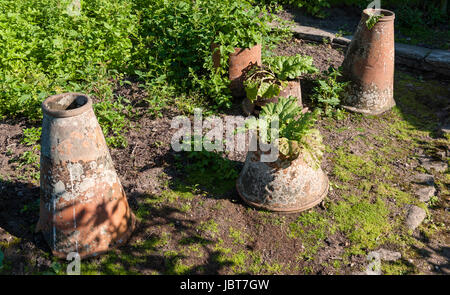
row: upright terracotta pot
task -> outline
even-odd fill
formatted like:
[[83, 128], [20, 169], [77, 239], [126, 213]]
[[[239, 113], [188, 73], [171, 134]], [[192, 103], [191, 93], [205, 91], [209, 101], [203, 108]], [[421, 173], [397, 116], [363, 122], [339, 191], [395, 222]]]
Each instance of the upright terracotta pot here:
[[65, 259], [69, 252], [78, 252], [81, 257], [93, 256], [107, 251], [110, 247], [124, 243], [128, 240], [135, 226], [135, 218], [129, 207], [126, 196], [115, 170], [101, 129], [93, 112], [91, 99], [87, 95], [76, 93], [66, 93], [49, 97], [42, 103], [43, 115], [41, 146], [41, 175], [40, 180], [41, 190], [40, 217], [36, 230], [42, 232], [54, 255]]
[[301, 154], [294, 161], [284, 160], [280, 157], [274, 162], [261, 162], [262, 151], [253, 152], [249, 151], [247, 155], [245, 164], [236, 184], [237, 190], [241, 198], [249, 205], [266, 210], [282, 212], [298, 212], [306, 210], [320, 203], [324, 198], [328, 191], [329, 184], [327, 176], [320, 167], [308, 160], [307, 154]]
[[[243, 83], [244, 74], [244, 70], [250, 66], [255, 64], [260, 65], [262, 64], [261, 59], [261, 45], [257, 44], [251, 48], [235, 48], [234, 53], [231, 53], [228, 60], [229, 70], [229, 78], [231, 82], [230, 87], [231, 92], [234, 97], [245, 97], [245, 91]], [[219, 46], [216, 44], [212, 44], [213, 56], [213, 63], [215, 67], [220, 66], [220, 58], [221, 56], [219, 50], [214, 50]]]
[[[343, 64], [344, 74], [347, 79], [351, 81], [348, 91], [343, 100], [344, 107], [349, 110], [366, 114], [377, 115], [382, 113], [392, 108], [395, 104], [393, 96], [394, 68], [395, 45], [394, 44], [394, 22], [395, 14], [390, 11], [382, 9], [365, 9], [362, 14], [362, 17], [352, 40], [347, 51]], [[384, 15], [370, 30], [367, 27], [366, 22], [370, 15], [377, 11]]]
[[295, 80], [289, 81], [287, 85], [283, 90], [281, 90], [279, 95], [270, 99], [258, 99], [254, 102], [251, 102], [247, 97], [243, 99], [242, 106], [243, 110], [246, 115], [254, 114], [258, 115], [261, 107], [269, 103], [277, 103], [280, 97], [287, 97], [291, 96], [297, 98], [297, 102], [300, 107], [303, 107], [302, 102], [301, 88], [299, 79]]

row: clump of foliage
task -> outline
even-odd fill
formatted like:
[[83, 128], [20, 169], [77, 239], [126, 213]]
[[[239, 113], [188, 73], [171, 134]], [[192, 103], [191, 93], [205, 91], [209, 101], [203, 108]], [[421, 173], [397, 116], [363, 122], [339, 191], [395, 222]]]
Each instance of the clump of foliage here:
[[[187, 0], [165, 1], [148, 1], [142, 0], [137, 2], [135, 7], [141, 7], [139, 17], [140, 21], [137, 60], [142, 71], [147, 73], [147, 80], [152, 78], [175, 87], [173, 91], [186, 92], [200, 92], [209, 97], [215, 107], [231, 107], [231, 95], [229, 90], [228, 67], [228, 54], [234, 52], [235, 47], [249, 48], [258, 43], [267, 46], [287, 32], [286, 29], [273, 28], [268, 25], [274, 18], [264, 6], [253, 6], [247, 1], [220, 0], [220, 1], [207, 0], [191, 1]], [[220, 67], [214, 68], [212, 60], [212, 44], [217, 44], [216, 48], [220, 53]]]
[[306, 9], [307, 12], [312, 15], [319, 18], [323, 18], [327, 15], [324, 11], [325, 8], [329, 8], [330, 6], [330, 0], [317, 0], [313, 1], [307, 0], [262, 0], [256, 1], [256, 0], [252, 2], [274, 3], [272, 2], [274, 2], [282, 4], [286, 4], [291, 5], [298, 8], [302, 8]]
[[40, 140], [41, 135], [42, 127], [37, 127], [39, 128], [33, 127], [29, 127], [31, 128], [24, 129], [23, 132], [24, 137], [23, 138], [21, 141], [21, 143], [26, 145], [29, 146], [35, 146]]
[[382, 14], [370, 14], [369, 18], [366, 21], [366, 25], [369, 30], [371, 30], [378, 22], [384, 15]]
[[[204, 144], [212, 142], [206, 136], [198, 138], [194, 136], [183, 144], [190, 144], [191, 149], [175, 155], [176, 165], [177, 169], [185, 173], [186, 175], [185, 181], [190, 185], [199, 186], [217, 194], [221, 194], [227, 191], [234, 186], [239, 173], [235, 163], [227, 158], [224, 152], [216, 149], [212, 150], [206, 149]], [[199, 150], [200, 143], [201, 145]]]
[[250, 48], [263, 42], [263, 37], [271, 31], [267, 21], [271, 20], [267, 11], [259, 6], [254, 6], [245, 1], [227, 1], [214, 1], [214, 5], [217, 13], [212, 14], [211, 20], [214, 30], [215, 37], [214, 42], [220, 46], [220, 53], [224, 52], [233, 53], [235, 48]]
[[19, 1], [6, 0], [0, 2], [0, 29], [2, 41], [0, 45], [0, 116], [27, 117], [36, 120], [40, 118], [40, 102], [51, 94], [82, 88], [84, 84], [93, 84], [100, 79], [106, 82], [111, 70], [134, 75], [138, 72], [145, 73], [140, 77], [160, 87], [176, 86], [174, 91], [187, 92], [197, 90], [211, 97], [218, 106], [230, 106], [230, 97], [225, 97], [227, 86], [212, 66], [210, 46], [212, 42], [220, 43], [225, 56], [233, 46], [249, 47], [257, 43], [267, 45], [280, 38], [280, 34], [269, 35], [270, 32], [286, 30], [273, 29], [267, 24], [274, 18], [264, 6], [253, 6], [246, 0], [233, 1], [229, 0], [214, 1], [210, 0], [188, 1], [145, 0], [81, 1], [80, 14], [70, 14], [68, 8], [71, 1], [43, 0]]
[[281, 90], [286, 87], [287, 83], [278, 79], [272, 71], [263, 68], [258, 66], [253, 66], [246, 75], [244, 84], [247, 98], [253, 102], [258, 99], [270, 99], [279, 95]]
[[278, 78], [283, 81], [295, 79], [306, 73], [312, 74], [318, 72], [318, 70], [313, 64], [313, 58], [310, 56], [304, 56], [297, 54], [293, 56], [280, 56], [266, 57], [265, 62], [269, 68], [276, 76]]
[[50, 0], [34, 0], [26, 1], [6, 0], [0, 2], [0, 39], [0, 117], [9, 116], [22, 116], [35, 120], [40, 117], [40, 104], [44, 98], [63, 89], [71, 89], [71, 83], [79, 83], [96, 81], [101, 69], [123, 69], [131, 58], [132, 43], [130, 37], [135, 29], [136, 19], [131, 10], [130, 1], [105, 1], [95, 0], [82, 2], [82, 11], [80, 15], [69, 15], [65, 2]]
[[326, 116], [331, 116], [337, 107], [340, 103], [340, 98], [342, 94], [345, 90], [349, 83], [350, 82], [339, 82], [338, 78], [342, 76], [340, 69], [336, 69], [331, 66], [328, 71], [324, 72], [325, 79], [320, 79], [317, 81], [318, 85], [313, 89], [314, 94], [312, 96], [312, 100], [316, 102], [323, 109]]
[[274, 18], [270, 9], [262, 5], [253, 6], [247, 0], [200, 0], [196, 1], [184, 0], [113, 0], [109, 1], [95, 0], [81, 0], [81, 9], [74, 13], [71, 1], [49, 0], [0, 0], [0, 93], [0, 118], [11, 117], [26, 118], [31, 121], [39, 121], [42, 116], [40, 103], [50, 95], [70, 91], [79, 91], [92, 95], [95, 104], [99, 99], [101, 105], [94, 107], [106, 137], [113, 137], [108, 143], [114, 146], [126, 146], [125, 138], [121, 135], [126, 126], [126, 113], [129, 103], [113, 94], [114, 83], [126, 75], [138, 78], [150, 93], [170, 93], [170, 100], [179, 97], [205, 97], [210, 100], [212, 108], [230, 107], [231, 103], [225, 64], [218, 69], [213, 69], [211, 46], [213, 42], [220, 43], [224, 57], [232, 46], [249, 46], [261, 42], [266, 48], [287, 35], [288, 28], [272, 28], [268, 25]]
[[266, 67], [254, 66], [250, 69], [246, 75], [244, 84], [247, 96], [252, 102], [258, 99], [270, 99], [279, 95], [281, 90], [283, 90], [287, 85], [287, 81], [295, 79], [306, 73], [315, 73], [319, 70], [313, 65], [313, 59], [309, 56], [303, 56], [298, 54], [294, 56], [280, 56], [268, 57], [265, 59]]
[[295, 160], [301, 153], [307, 161], [312, 160], [313, 163], [319, 164], [324, 151], [324, 147], [322, 143], [322, 138], [319, 131], [313, 128], [317, 118], [317, 112], [311, 113], [312, 112], [303, 113], [301, 108], [297, 103], [296, 98], [292, 97], [285, 98], [281, 97], [277, 103], [270, 103], [262, 107], [259, 120], [265, 121], [267, 126], [273, 126], [273, 122], [277, 121], [279, 128], [277, 136], [274, 137], [270, 128], [261, 128], [261, 124], [255, 118], [247, 120], [246, 125], [249, 130], [257, 130], [258, 134], [263, 141], [275, 144], [278, 148], [281, 157], [288, 160]]
[[189, 166], [187, 167], [187, 171], [201, 174], [208, 173], [214, 173], [215, 179], [220, 180], [234, 180], [238, 177], [238, 173], [234, 164], [232, 161], [225, 159], [223, 154], [204, 150], [200, 151], [194, 151], [188, 152]]

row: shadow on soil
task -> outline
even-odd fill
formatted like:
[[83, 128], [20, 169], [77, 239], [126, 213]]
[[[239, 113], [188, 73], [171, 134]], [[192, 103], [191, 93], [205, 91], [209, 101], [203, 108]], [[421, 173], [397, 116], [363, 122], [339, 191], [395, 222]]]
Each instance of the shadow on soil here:
[[28, 256], [27, 250], [32, 244], [38, 249], [47, 252], [51, 251], [44, 241], [42, 235], [35, 233], [35, 227], [39, 218], [39, 208], [40, 188], [30, 183], [25, 183], [18, 181], [1, 181], [0, 183], [0, 190], [1, 194], [0, 201], [0, 227], [11, 235], [17, 238], [13, 241], [6, 239], [6, 242], [0, 240], [2, 247], [7, 248], [11, 245], [18, 244], [20, 249], [24, 251], [24, 256]]
[[401, 71], [397, 71], [395, 76], [394, 95], [397, 107], [401, 116], [417, 130], [428, 131], [433, 138], [441, 137], [439, 130], [443, 123], [450, 118], [450, 79], [443, 77], [439, 79], [430, 79], [424, 80], [421, 76], [411, 75]]
[[[201, 236], [198, 230], [198, 221], [190, 218], [174, 205], [165, 203], [160, 205], [150, 205], [145, 208], [146, 212], [145, 217], [140, 220], [128, 244], [110, 252], [101, 258], [100, 267], [93, 267], [92, 271], [96, 272], [101, 271], [102, 274], [213, 274], [219, 274], [225, 267], [234, 265], [232, 261], [226, 260], [218, 261], [218, 257], [224, 254], [219, 250], [214, 250], [212, 245], [216, 243], [215, 239]], [[189, 266], [189, 257], [192, 253], [176, 249], [185, 248], [193, 245], [197, 248], [196, 252], [203, 250], [201, 263], [196, 262], [194, 266]], [[128, 198], [139, 200], [148, 199], [148, 194], [130, 193]], [[171, 233], [182, 233], [182, 238], [177, 240], [171, 239]], [[84, 271], [90, 272], [91, 268], [89, 265]], [[140, 208], [132, 208], [135, 214]], [[92, 260], [87, 260], [87, 263], [92, 265]]]
[[[96, 258], [89, 258], [82, 261], [82, 273], [123, 274], [155, 273], [170, 274], [217, 274], [226, 267], [233, 265], [232, 261], [224, 260], [218, 261], [218, 257], [224, 253], [212, 249], [209, 245], [217, 243], [212, 239], [201, 237], [195, 227], [197, 221], [183, 218], [180, 210], [174, 206], [164, 204], [160, 206], [148, 206], [146, 218], [139, 222], [129, 242], [125, 245]], [[0, 227], [11, 235], [17, 237], [16, 241], [11, 241], [6, 244], [2, 243], [0, 248], [5, 252], [5, 261], [11, 266], [3, 271], [10, 274], [23, 274], [23, 266], [32, 267], [33, 272], [47, 272], [50, 268], [51, 260], [51, 251], [45, 242], [41, 234], [34, 232], [39, 216], [39, 187], [19, 182], [9, 182], [1, 181], [0, 186], [2, 194], [0, 205]], [[181, 264], [181, 260], [187, 258], [187, 254], [178, 251], [170, 250], [164, 251], [166, 246], [172, 242], [160, 228], [169, 228], [173, 231], [183, 233], [183, 238], [175, 242], [181, 246], [197, 245], [203, 249], [203, 262], [192, 267]], [[41, 266], [29, 265], [42, 256], [43, 252], [47, 253], [43, 259], [48, 260]], [[143, 194], [128, 193], [128, 198], [139, 200], [149, 197]], [[176, 249], [177, 245], [170, 245], [169, 249]], [[139, 208], [131, 208], [135, 213]], [[60, 260], [60, 264], [65, 264], [65, 260]], [[65, 265], [61, 271], [65, 272]]]

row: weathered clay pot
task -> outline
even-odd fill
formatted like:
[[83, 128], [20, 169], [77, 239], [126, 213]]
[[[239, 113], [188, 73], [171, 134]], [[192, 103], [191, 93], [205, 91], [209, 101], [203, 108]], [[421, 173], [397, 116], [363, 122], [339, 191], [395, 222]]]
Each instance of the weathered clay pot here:
[[249, 205], [266, 210], [284, 212], [298, 212], [306, 210], [320, 203], [327, 194], [329, 185], [328, 178], [321, 168], [305, 160], [302, 154], [296, 159], [292, 161], [280, 159], [280, 156], [276, 162], [260, 162], [262, 152], [258, 151], [254, 152], [249, 151], [247, 155], [244, 167], [237, 181], [237, 190], [241, 198]]
[[77, 93], [66, 93], [49, 97], [42, 103], [43, 115], [41, 146], [41, 175], [40, 180], [41, 190], [40, 217], [36, 230], [42, 232], [54, 255], [65, 259], [69, 252], [77, 252], [82, 258], [99, 254], [108, 250], [110, 247], [124, 243], [128, 240], [135, 226], [135, 218], [129, 207], [126, 196], [115, 170], [101, 129], [93, 112], [91, 99], [85, 95]]
[[261, 107], [269, 103], [277, 103], [280, 97], [287, 97], [292, 96], [297, 98], [297, 102], [300, 107], [303, 107], [302, 103], [301, 88], [299, 79], [296, 80], [288, 81], [288, 85], [282, 90], [281, 90], [279, 95], [270, 99], [257, 99], [253, 104], [247, 97], [243, 99], [242, 106], [243, 110], [246, 115], [258, 114]]
[[[235, 52], [230, 54], [228, 62], [229, 68], [229, 78], [231, 82], [230, 87], [233, 96], [239, 98], [245, 96], [245, 91], [243, 83], [244, 71], [246, 69], [251, 65], [255, 64], [260, 65], [262, 64], [261, 59], [261, 45], [257, 44], [251, 48], [235, 48]], [[220, 67], [220, 54], [219, 50], [213, 50], [219, 46], [213, 43], [211, 47], [213, 51], [213, 61], [214, 67]]]
[[[390, 11], [382, 9], [365, 9], [362, 14], [362, 17], [348, 49], [343, 63], [344, 75], [350, 82], [349, 91], [345, 95], [343, 102], [344, 107], [349, 110], [366, 114], [377, 115], [382, 113], [392, 108], [395, 104], [393, 96], [394, 68], [394, 58], [395, 54], [394, 39], [394, 22], [395, 14]], [[378, 11], [383, 15], [370, 31], [367, 27], [366, 22], [369, 17], [369, 13]]]

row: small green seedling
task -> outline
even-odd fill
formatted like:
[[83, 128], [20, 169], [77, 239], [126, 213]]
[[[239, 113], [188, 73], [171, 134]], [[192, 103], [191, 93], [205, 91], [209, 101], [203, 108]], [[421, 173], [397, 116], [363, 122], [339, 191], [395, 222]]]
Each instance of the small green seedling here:
[[384, 15], [382, 14], [376, 15], [378, 14], [373, 14], [375, 15], [371, 15], [366, 22], [366, 25], [369, 30], [371, 30], [375, 25]]

